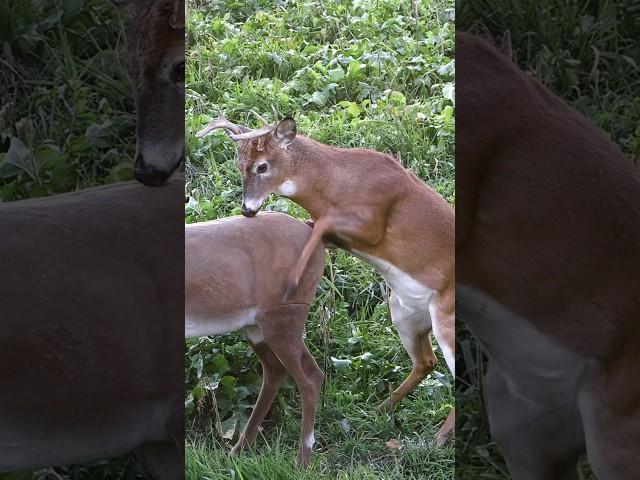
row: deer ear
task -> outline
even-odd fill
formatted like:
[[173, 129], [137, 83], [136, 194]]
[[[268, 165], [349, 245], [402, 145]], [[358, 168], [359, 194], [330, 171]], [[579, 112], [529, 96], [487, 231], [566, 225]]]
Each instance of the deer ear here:
[[278, 124], [276, 128], [273, 132], [273, 137], [279, 145], [280, 147], [285, 148], [294, 141], [297, 133], [296, 122], [292, 117], [286, 117]]

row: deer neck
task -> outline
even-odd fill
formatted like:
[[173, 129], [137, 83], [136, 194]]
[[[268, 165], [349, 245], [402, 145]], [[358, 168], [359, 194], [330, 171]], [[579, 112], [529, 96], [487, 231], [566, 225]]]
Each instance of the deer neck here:
[[340, 172], [342, 167], [333, 154], [333, 148], [319, 143], [307, 138], [301, 138], [300, 144], [296, 145], [294, 165], [294, 175], [295, 193], [288, 197], [307, 210], [313, 219], [317, 219], [325, 215], [332, 207], [334, 203], [333, 199], [338, 198]]

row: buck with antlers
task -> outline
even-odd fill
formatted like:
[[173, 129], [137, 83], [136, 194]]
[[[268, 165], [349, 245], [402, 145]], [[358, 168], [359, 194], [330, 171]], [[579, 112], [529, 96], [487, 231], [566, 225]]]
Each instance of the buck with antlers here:
[[577, 462], [585, 451], [598, 479], [638, 479], [638, 447], [640, 443], [640, 383], [636, 380], [640, 355], [640, 180], [632, 162], [593, 124], [524, 72], [487, 41], [469, 34], [458, 34], [456, 47], [458, 62], [457, 168], [458, 210], [456, 253], [458, 313], [487, 350], [489, 361], [486, 385], [491, 432], [504, 453], [512, 477], [518, 480], [578, 480]]
[[250, 221], [243, 217], [232, 217], [209, 222], [185, 225], [185, 337], [194, 337], [227, 333], [242, 329], [261, 363], [263, 371], [263, 383], [258, 399], [247, 425], [233, 449], [233, 453], [253, 443], [259, 427], [267, 413], [287, 373], [291, 374], [300, 391], [302, 403], [302, 424], [296, 465], [308, 466], [314, 441], [314, 425], [317, 402], [324, 376], [306, 347], [303, 340], [305, 322], [324, 268], [324, 246], [318, 244], [312, 253], [308, 267], [296, 293], [284, 302], [282, 297], [286, 284], [288, 273], [302, 251], [312, 232], [309, 226], [287, 215], [267, 212]]
[[[436, 361], [429, 335], [432, 329], [451, 371], [455, 373], [454, 342], [454, 211], [445, 200], [389, 155], [369, 150], [335, 148], [297, 134], [295, 120], [287, 117], [275, 126], [266, 125], [260, 129], [253, 130], [232, 123], [221, 116], [198, 133], [197, 137], [204, 137], [216, 129], [224, 129], [238, 144], [238, 158], [243, 184], [243, 214], [250, 217], [256, 214], [269, 194], [275, 192], [291, 199], [306, 209], [315, 222], [312, 234], [290, 274], [287, 286], [287, 297], [294, 294], [314, 252], [325, 240], [349, 251], [374, 266], [390, 285], [392, 292], [390, 303], [392, 321], [413, 364], [410, 375], [380, 407], [381, 411], [393, 407], [435, 367]], [[449, 436], [455, 424], [453, 410], [436, 436], [437, 443], [442, 444]]]

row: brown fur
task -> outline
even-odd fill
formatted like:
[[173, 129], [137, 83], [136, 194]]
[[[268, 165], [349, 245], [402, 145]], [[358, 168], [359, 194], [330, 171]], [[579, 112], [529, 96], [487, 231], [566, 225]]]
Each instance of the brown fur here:
[[139, 447], [151, 474], [159, 461], [163, 471], [151, 478], [174, 480], [183, 475], [184, 410], [182, 344], [177, 341], [184, 328], [180, 320], [183, 308], [181, 273], [183, 258], [166, 258], [167, 251], [182, 252], [182, 225], [166, 220], [182, 214], [183, 181], [175, 180], [162, 189], [151, 189], [132, 181], [53, 197], [0, 204], [2, 231], [0, 238], [0, 263], [3, 269], [3, 293], [0, 297], [0, 339], [2, 392], [0, 401], [0, 472], [86, 462], [124, 454]]

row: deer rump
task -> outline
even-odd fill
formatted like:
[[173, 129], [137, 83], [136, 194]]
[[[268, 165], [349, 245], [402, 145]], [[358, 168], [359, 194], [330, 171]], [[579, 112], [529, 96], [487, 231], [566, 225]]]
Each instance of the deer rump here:
[[[315, 291], [315, 286], [322, 275], [324, 264], [324, 246], [315, 250], [310, 267], [295, 295], [285, 302], [284, 298], [287, 276], [312, 232], [309, 226], [287, 215], [278, 213], [264, 213], [254, 218], [232, 217], [185, 226], [185, 300], [187, 321], [192, 316], [202, 320], [209, 316], [212, 320], [207, 322], [213, 330], [213, 316], [223, 324], [220, 333], [237, 330], [229, 319], [245, 312], [254, 312], [253, 317], [258, 314], [258, 310], [266, 310], [288, 304], [311, 304]], [[253, 318], [246, 320], [246, 325], [254, 324]]]
[[183, 216], [183, 181], [173, 181], [162, 189], [151, 189], [133, 182], [85, 190], [76, 193], [0, 205], [0, 263], [3, 267], [3, 290], [0, 294], [0, 385], [0, 472], [81, 463], [120, 455], [149, 442], [170, 443], [171, 458], [181, 464], [183, 436], [183, 406], [182, 281], [175, 273], [183, 271], [182, 226], [177, 220]]

